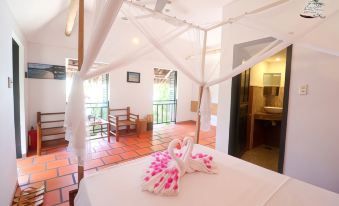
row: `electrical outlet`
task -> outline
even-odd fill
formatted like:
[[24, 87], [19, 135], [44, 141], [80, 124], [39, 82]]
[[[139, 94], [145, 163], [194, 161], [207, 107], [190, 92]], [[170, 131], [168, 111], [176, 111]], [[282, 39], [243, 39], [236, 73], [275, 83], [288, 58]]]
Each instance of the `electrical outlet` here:
[[308, 85], [303, 85], [299, 87], [299, 95], [307, 95], [308, 93]]

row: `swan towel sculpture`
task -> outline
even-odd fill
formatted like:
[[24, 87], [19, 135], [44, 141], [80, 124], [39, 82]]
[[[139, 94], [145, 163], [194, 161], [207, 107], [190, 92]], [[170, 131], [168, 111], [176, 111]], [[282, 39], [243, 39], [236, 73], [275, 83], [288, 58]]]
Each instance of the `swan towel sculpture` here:
[[[169, 145], [167, 151], [159, 152], [152, 154], [153, 159], [143, 178], [142, 187], [143, 191], [148, 191], [156, 194], [169, 195], [177, 195], [179, 191], [179, 187], [180, 179], [186, 173], [201, 172], [213, 174], [217, 173], [217, 168], [214, 161], [212, 156], [206, 154], [198, 153], [193, 155], [192, 152], [194, 144], [192, 137], [187, 137], [182, 141], [176, 139], [172, 140]], [[180, 145], [180, 150], [175, 151], [176, 145]]]

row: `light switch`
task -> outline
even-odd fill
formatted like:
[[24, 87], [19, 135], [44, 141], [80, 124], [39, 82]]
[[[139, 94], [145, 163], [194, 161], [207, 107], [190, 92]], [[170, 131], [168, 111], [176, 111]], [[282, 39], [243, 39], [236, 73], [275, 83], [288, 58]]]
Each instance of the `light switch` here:
[[8, 79], [8, 88], [12, 88], [13, 81], [9, 76]]
[[308, 93], [308, 85], [303, 85], [299, 87], [299, 95], [307, 95]]

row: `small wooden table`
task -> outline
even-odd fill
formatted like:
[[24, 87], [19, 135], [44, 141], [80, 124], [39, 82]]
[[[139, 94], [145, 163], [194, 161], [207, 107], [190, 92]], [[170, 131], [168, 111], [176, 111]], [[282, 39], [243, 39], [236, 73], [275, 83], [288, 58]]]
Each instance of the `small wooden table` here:
[[[103, 125], [106, 125], [107, 130], [108, 128], [108, 126], [109, 122], [103, 119], [97, 118], [99, 119], [95, 119], [95, 121], [92, 121], [88, 122], [88, 126], [91, 127], [93, 127], [93, 134], [94, 132], [94, 127], [96, 126], [100, 126], [100, 131], [101, 137], [99, 138], [103, 138], [106, 136], [103, 136]], [[107, 134], [108, 140], [109, 143], [110, 141], [109, 134], [108, 136]], [[109, 132], [108, 130], [107, 133]]]

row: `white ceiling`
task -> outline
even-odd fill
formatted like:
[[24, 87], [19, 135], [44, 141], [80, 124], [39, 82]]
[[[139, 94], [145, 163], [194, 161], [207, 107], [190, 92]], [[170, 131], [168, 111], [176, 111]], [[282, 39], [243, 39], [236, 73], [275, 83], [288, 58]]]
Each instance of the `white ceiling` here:
[[[77, 47], [76, 27], [71, 37], [65, 37], [64, 32], [68, 7], [70, 0], [7, 0], [9, 5], [16, 20], [26, 37], [27, 41], [35, 43], [51, 45], [62, 47], [75, 48]], [[166, 6], [164, 12], [169, 15], [174, 16], [202, 26], [206, 26], [220, 21], [222, 18], [233, 17], [266, 4], [278, 0], [174, 0], [170, 0], [173, 2]], [[316, 20], [304, 19], [299, 17], [300, 12], [304, 6], [305, 0], [291, 0], [283, 5], [262, 13], [248, 17], [243, 20], [256, 25], [260, 25], [268, 31], [273, 31], [286, 35], [290, 32], [298, 32], [308, 27]], [[146, 41], [142, 36], [130, 23], [119, 18], [113, 26], [102, 50], [101, 54], [108, 57], [121, 51], [124, 50], [123, 54], [136, 48], [131, 42], [132, 37], [138, 37], [143, 45]], [[309, 35], [305, 37], [306, 41], [318, 46], [325, 47], [326, 49], [339, 51], [339, 41], [332, 41], [338, 38], [339, 34], [339, 14], [315, 30], [316, 35]], [[221, 29], [209, 33], [209, 40], [210, 46], [220, 45], [221, 37]], [[86, 21], [90, 22], [93, 11], [95, 0], [85, 0], [86, 17]], [[326, 5], [326, 12], [330, 13], [339, 8], [339, 0], [324, 0]], [[153, 8], [155, 0], [141, 0], [137, 2]], [[165, 28], [166, 24], [160, 23], [152, 26], [161, 30]], [[228, 6], [223, 9], [224, 4]], [[168, 12], [165, 11], [167, 9], [171, 10]], [[271, 35], [267, 32], [267, 36]]]
[[[48, 43], [45, 41], [50, 39], [51, 35], [58, 46], [62, 45], [69, 47], [74, 47], [77, 45], [71, 44], [75, 39], [71, 37], [71, 41], [68, 41], [64, 35], [64, 29], [66, 21], [67, 10], [70, 0], [7, 0], [11, 10], [19, 26], [25, 35], [28, 41], [39, 43]], [[172, 3], [167, 5], [163, 11], [169, 15], [175, 16], [200, 25], [209, 25], [222, 19], [222, 7], [233, 0], [204, 0], [200, 1], [194, 0], [171, 0]], [[86, 17], [90, 16], [93, 10], [94, 0], [85, 0]], [[140, 0], [136, 3], [145, 4], [152, 9], [156, 0]], [[166, 8], [170, 10], [169, 12], [165, 12]], [[49, 44], [53, 44], [50, 40]]]

